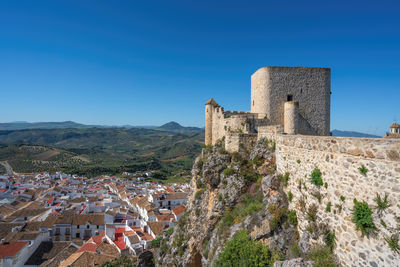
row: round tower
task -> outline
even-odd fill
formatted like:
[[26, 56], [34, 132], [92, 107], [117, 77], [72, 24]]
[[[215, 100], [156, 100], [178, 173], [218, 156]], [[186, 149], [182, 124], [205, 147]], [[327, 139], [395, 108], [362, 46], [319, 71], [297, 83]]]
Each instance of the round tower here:
[[298, 132], [299, 110], [298, 112], [299, 107], [299, 103], [295, 101], [289, 101], [284, 103], [284, 132], [287, 134], [295, 134]]
[[251, 113], [257, 113], [259, 118], [268, 117], [269, 111], [268, 101], [269, 97], [269, 73], [267, 68], [261, 68], [254, 73], [251, 77]]
[[213, 133], [212, 134], [213, 122], [213, 115], [215, 107], [218, 107], [218, 105], [214, 99], [212, 97], [205, 105], [205, 145], [212, 145], [213, 141], [212, 139]]

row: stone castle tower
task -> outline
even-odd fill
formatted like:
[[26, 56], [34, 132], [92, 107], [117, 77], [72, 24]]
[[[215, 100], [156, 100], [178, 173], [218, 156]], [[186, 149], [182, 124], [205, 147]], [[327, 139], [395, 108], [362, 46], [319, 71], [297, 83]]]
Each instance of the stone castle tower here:
[[229, 138], [235, 133], [237, 134], [253, 136], [269, 127], [269, 131], [273, 126], [278, 131], [288, 134], [318, 135], [322, 136], [330, 135], [330, 68], [291, 67], [265, 67], [256, 71], [251, 77], [251, 108], [250, 112], [224, 111], [223, 107], [219, 106], [214, 99], [210, 99], [206, 104], [205, 117], [206, 115], [205, 138], [205, 145], [214, 145], [217, 140], [224, 137]]

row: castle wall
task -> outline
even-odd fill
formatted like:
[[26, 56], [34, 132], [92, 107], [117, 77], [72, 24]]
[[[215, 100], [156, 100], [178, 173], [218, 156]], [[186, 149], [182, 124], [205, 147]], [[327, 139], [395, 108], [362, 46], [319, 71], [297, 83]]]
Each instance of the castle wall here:
[[[212, 112], [207, 115], [208, 111], [206, 105], [206, 129], [205, 128], [206, 136], [206, 145], [210, 144], [213, 145], [219, 140], [226, 136], [229, 132], [244, 133], [250, 133], [254, 132], [256, 123], [254, 117], [256, 116], [253, 114], [242, 112], [225, 112], [223, 108], [219, 106], [215, 107], [209, 105], [211, 108]], [[209, 123], [207, 123], [208, 119]], [[207, 127], [209, 125], [211, 127]]]
[[[396, 217], [400, 217], [400, 209], [397, 204], [400, 198], [400, 142], [392, 139], [343, 138], [337, 137], [323, 137], [273, 134], [269, 130], [266, 135], [276, 139], [276, 146], [277, 169], [279, 173], [290, 173], [290, 178], [287, 188], [294, 196], [288, 208], [296, 210], [299, 223], [298, 228], [301, 238], [305, 238], [309, 234], [306, 229], [310, 221], [302, 210], [299, 200], [303, 199], [306, 204], [306, 210], [313, 202], [318, 206], [317, 219], [317, 224], [324, 223], [336, 236], [336, 245], [335, 253], [345, 266], [400, 266], [400, 255], [393, 252], [388, 246], [384, 238], [394, 233], [400, 222], [396, 222]], [[366, 201], [372, 209], [375, 205], [374, 199], [377, 193], [383, 196], [386, 192], [392, 206], [386, 210], [380, 219], [375, 209], [373, 215], [374, 223], [379, 230], [375, 236], [362, 237], [360, 231], [356, 231], [352, 218], [353, 201], [354, 197], [359, 201]], [[318, 188], [310, 182], [310, 176], [315, 166], [321, 170], [323, 182], [328, 184], [326, 189], [323, 185]], [[319, 191], [322, 195], [321, 204], [311, 193]], [[362, 175], [359, 169], [363, 164], [368, 170], [367, 175]], [[326, 211], [328, 201], [332, 203], [331, 212]], [[323, 243], [320, 237], [319, 241], [310, 239], [315, 243]], [[385, 228], [380, 222], [381, 218], [386, 224]], [[341, 201], [339, 196], [344, 196], [345, 200]], [[303, 184], [299, 190], [299, 180]], [[335, 205], [342, 205], [342, 211], [339, 206]]]
[[319, 135], [330, 135], [330, 69], [326, 68], [286, 67], [267, 67], [257, 70], [251, 77], [251, 113], [259, 113], [260, 117], [266, 117], [272, 125], [279, 124], [284, 126], [284, 107], [283, 103], [287, 101], [287, 95], [293, 95], [293, 101], [299, 102], [299, 112], [304, 119], [312, 126]]
[[225, 148], [228, 152], [232, 153], [233, 152], [241, 152], [250, 151], [255, 145], [257, 141], [257, 134], [249, 134], [237, 133], [233, 132], [227, 134], [225, 140]]
[[222, 138], [226, 133], [224, 126], [225, 121], [224, 120], [224, 113], [223, 108], [218, 106], [214, 108], [212, 126], [212, 145], [215, 145], [216, 141]]

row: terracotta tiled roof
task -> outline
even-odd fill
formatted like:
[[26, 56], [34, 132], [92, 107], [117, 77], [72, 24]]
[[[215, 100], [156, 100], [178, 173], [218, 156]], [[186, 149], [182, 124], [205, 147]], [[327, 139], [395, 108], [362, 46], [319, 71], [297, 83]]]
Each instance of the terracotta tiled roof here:
[[[53, 265], [49, 264], [55, 257], [60, 258], [61, 255], [66, 253], [63, 253], [59, 255], [64, 249], [68, 249], [69, 245], [70, 247], [71, 242], [67, 241], [54, 241], [56, 242], [48, 241], [43, 241], [30, 257], [25, 264], [28, 265], [40, 265], [42, 264], [47, 267], [51, 266]], [[73, 248], [68, 250], [71, 252], [65, 258], [67, 257], [77, 250], [75, 247], [71, 246]]]
[[128, 236], [128, 238], [131, 244], [135, 244], [140, 243], [139, 237], [135, 234], [136, 235], [132, 235]]
[[188, 195], [187, 193], [182, 192], [178, 192], [176, 193], [166, 194], [166, 199], [186, 199]]
[[41, 234], [41, 232], [39, 231], [32, 231], [28, 232], [10, 232], [4, 239], [9, 242], [18, 241], [23, 241], [34, 240], [38, 237], [37, 236]]
[[216, 106], [218, 106], [217, 102], [212, 98], [211, 99], [207, 101], [205, 105], [209, 105], [210, 104]]
[[24, 223], [9, 223], [3, 222], [1, 223], [0, 224], [0, 239], [1, 239], [5, 238], [8, 234], [12, 232], [12, 228], [15, 227], [23, 227], [24, 225]]
[[176, 218], [172, 215], [174, 214], [166, 214], [162, 215], [157, 215], [156, 217], [158, 221], [162, 221], [166, 222], [165, 221], [169, 222], [171, 218], [172, 219], [174, 219]]
[[120, 254], [119, 251], [112, 245], [104, 242], [99, 244], [96, 250], [98, 252], [100, 252], [100, 254], [114, 256], [118, 256], [118, 258]]
[[4, 258], [5, 257], [12, 257], [16, 255], [28, 242], [22, 242], [19, 241], [15, 242], [11, 242], [7, 244], [4, 244], [0, 245], [0, 259]]
[[0, 215], [3, 215], [4, 217], [9, 215], [15, 211], [16, 209], [16, 208], [8, 204], [4, 204], [0, 206]]
[[89, 251], [90, 252], [96, 252], [96, 249], [98, 245], [96, 243], [89, 241], [87, 241], [81, 248], [76, 251], [76, 253]]
[[165, 190], [169, 193], [173, 193], [176, 192], [169, 187], [166, 187], [166, 189]]
[[104, 263], [112, 260], [120, 256], [118, 255], [111, 256], [109, 255], [98, 254], [94, 252], [82, 252], [78, 253], [73, 254], [58, 266], [62, 267], [66, 267], [69, 266], [73, 267], [90, 266], [100, 266]]
[[9, 218], [13, 218], [12, 219], [20, 217], [33, 217], [43, 213], [47, 211], [49, 209], [43, 208], [39, 208], [31, 209], [23, 208], [19, 210], [18, 210], [9, 216]]
[[74, 217], [71, 224], [74, 225], [84, 225], [88, 223], [92, 225], [104, 225], [104, 213], [95, 213], [93, 214], [82, 214], [74, 216]]
[[157, 236], [162, 235], [164, 227], [164, 222], [147, 222], [148, 225], [153, 233]]
[[58, 216], [51, 215], [49, 216], [41, 223], [41, 227], [53, 227], [58, 217]]
[[173, 209], [173, 213], [177, 216], [181, 214], [185, 211], [185, 207], [186, 208], [184, 204], [181, 205]]

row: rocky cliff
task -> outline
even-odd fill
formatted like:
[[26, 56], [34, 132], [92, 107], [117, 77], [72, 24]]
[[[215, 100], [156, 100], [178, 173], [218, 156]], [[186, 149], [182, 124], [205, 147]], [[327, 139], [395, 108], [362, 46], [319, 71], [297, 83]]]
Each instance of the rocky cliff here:
[[[192, 170], [192, 179], [191, 184], [192, 190], [186, 211], [172, 232], [165, 234], [159, 248], [155, 250], [155, 263], [159, 266], [239, 266], [250, 265], [263, 266], [268, 265], [272, 266], [275, 261], [296, 258], [304, 255], [303, 251], [310, 251], [307, 240], [300, 240], [296, 227], [297, 223], [296, 212], [288, 210], [288, 202], [290, 198], [284, 192], [284, 187], [289, 177], [276, 174], [275, 155], [275, 144], [265, 139], [261, 139], [251, 151], [244, 151], [240, 153], [229, 153], [225, 151], [222, 143], [203, 149], [201, 155], [197, 157]], [[279, 262], [280, 266], [291, 266], [292, 262], [296, 266], [310, 266], [311, 262], [306, 262], [300, 259], [294, 261]], [[251, 242], [248, 247], [244, 247], [246, 242]], [[248, 255], [242, 255], [243, 251], [247, 251]], [[244, 240], [238, 240], [244, 236]]]

